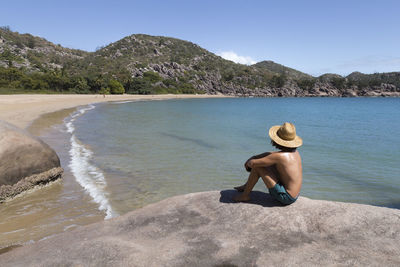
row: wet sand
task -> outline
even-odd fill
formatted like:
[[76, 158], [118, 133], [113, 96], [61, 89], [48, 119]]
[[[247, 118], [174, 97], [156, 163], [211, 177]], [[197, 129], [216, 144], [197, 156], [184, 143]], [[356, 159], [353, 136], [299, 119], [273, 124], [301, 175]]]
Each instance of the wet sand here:
[[45, 238], [52, 235], [73, 229], [78, 226], [93, 223], [104, 219], [105, 213], [99, 210], [98, 206], [76, 181], [68, 166], [69, 160], [69, 136], [62, 130], [64, 119], [76, 110], [76, 107], [93, 103], [109, 101], [152, 100], [160, 100], [174, 98], [198, 98], [211, 97], [206, 95], [167, 95], [147, 96], [127, 95], [115, 96], [85, 95], [0, 95], [0, 119], [4, 120], [27, 130], [33, 134], [40, 137], [54, 149], [60, 157], [61, 165], [64, 169], [63, 179], [52, 183], [41, 188], [36, 188], [0, 205], [0, 248], [5, 253], [8, 247], [13, 247]]

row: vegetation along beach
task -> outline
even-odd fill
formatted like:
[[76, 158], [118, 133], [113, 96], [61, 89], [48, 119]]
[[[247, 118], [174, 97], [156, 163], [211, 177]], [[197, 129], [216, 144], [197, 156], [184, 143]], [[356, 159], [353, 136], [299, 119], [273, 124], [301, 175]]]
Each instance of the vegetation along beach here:
[[[73, 0], [69, 3], [48, 4], [26, 2], [20, 6], [15, 3], [4, 4], [0, 25], [0, 266], [360, 266], [400, 266], [400, 144], [397, 134], [400, 130], [400, 71], [397, 35], [389, 21], [400, 23], [398, 15], [399, 3], [387, 0], [384, 6], [371, 1], [342, 2], [328, 3], [294, 2], [290, 5], [268, 1], [255, 1], [246, 5], [237, 1], [203, 1], [202, 4], [116, 1], [115, 5], [100, 1], [94, 6]], [[373, 18], [378, 10], [386, 17]], [[208, 14], [208, 20], [198, 14]]]

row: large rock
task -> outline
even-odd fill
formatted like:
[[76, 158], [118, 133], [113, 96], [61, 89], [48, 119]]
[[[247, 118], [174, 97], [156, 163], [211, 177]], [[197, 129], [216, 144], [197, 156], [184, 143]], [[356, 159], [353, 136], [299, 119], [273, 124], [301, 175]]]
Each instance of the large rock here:
[[134, 211], [120, 217], [79, 228], [73, 231], [54, 236], [42, 241], [14, 249], [0, 255], [0, 266], [257, 266], [400, 266], [400, 210], [357, 204], [313, 200], [301, 197], [291, 206], [282, 206], [270, 198], [268, 194], [260, 192], [251, 193], [254, 200], [251, 204], [231, 202], [234, 190], [195, 193], [170, 198]]
[[[60, 161], [55, 151], [42, 141], [27, 132], [12, 125], [4, 121], [0, 121], [0, 189], [4, 186], [11, 186], [28, 177], [45, 173], [52, 169], [56, 168], [60, 169]], [[54, 170], [50, 175], [54, 176]], [[44, 181], [43, 174], [41, 180]]]

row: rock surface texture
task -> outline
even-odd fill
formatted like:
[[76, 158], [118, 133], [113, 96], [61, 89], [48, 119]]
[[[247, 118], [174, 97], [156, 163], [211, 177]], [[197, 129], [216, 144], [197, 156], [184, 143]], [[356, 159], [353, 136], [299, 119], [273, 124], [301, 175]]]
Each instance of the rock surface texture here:
[[[55, 151], [42, 141], [27, 132], [12, 125], [4, 121], [0, 121], [0, 189], [6, 186], [12, 186], [24, 179], [33, 175], [37, 175], [42, 174], [39, 179], [38, 177], [30, 179], [31, 182], [40, 179], [43, 183], [46, 179], [43, 175], [47, 174], [53, 177], [57, 171], [60, 176], [62, 170], [60, 167], [60, 161]], [[55, 168], [58, 170], [49, 171]]]
[[232, 203], [231, 198], [236, 192], [232, 190], [188, 194], [170, 198], [134, 211], [120, 217], [83, 227], [28, 245], [14, 249], [0, 255], [0, 266], [400, 266], [400, 210], [356, 204], [316, 200], [300, 197], [297, 202], [289, 206], [281, 206], [266, 193], [252, 192], [253, 201], [249, 203]]

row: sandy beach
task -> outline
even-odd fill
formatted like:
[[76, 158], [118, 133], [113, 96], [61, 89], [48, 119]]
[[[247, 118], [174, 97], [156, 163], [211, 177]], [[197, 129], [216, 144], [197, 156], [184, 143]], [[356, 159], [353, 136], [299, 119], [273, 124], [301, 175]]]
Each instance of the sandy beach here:
[[28, 95], [23, 94], [19, 95], [0, 95], [0, 118], [21, 128], [26, 128], [36, 119], [44, 114], [88, 104], [94, 103], [114, 101], [145, 100], [158, 100], [178, 98], [210, 98], [227, 97], [222, 95], [142, 95], [107, 95], [104, 97], [101, 95], [39, 95]]

